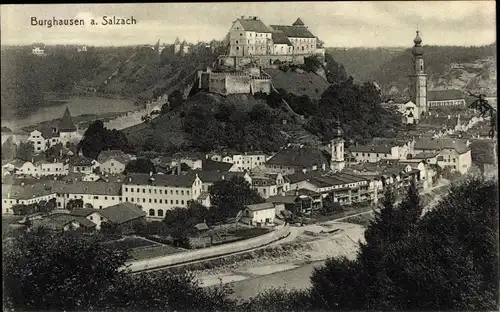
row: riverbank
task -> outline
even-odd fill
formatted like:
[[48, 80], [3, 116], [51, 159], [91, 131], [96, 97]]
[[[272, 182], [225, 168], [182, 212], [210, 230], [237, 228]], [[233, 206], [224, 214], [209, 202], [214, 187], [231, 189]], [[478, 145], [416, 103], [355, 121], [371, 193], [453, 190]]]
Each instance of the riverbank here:
[[3, 115], [1, 120], [2, 126], [7, 127], [14, 131], [27, 127], [35, 125], [62, 117], [67, 106], [68, 107], [73, 117], [84, 115], [102, 115], [112, 113], [124, 113], [137, 110], [139, 107], [135, 105], [133, 100], [129, 99], [122, 99], [98, 97], [81, 97], [75, 96], [67, 99], [63, 102], [58, 102], [57, 105], [42, 107], [37, 111], [29, 116], [21, 118], [7, 118]]

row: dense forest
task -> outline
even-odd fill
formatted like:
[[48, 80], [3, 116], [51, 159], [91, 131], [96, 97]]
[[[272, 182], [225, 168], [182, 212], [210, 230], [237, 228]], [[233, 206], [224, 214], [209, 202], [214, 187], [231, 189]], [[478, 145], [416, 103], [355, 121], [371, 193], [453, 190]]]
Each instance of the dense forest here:
[[87, 52], [79, 53], [71, 49], [60, 47], [52, 47], [46, 57], [39, 57], [31, 54], [30, 51], [9, 49], [1, 53], [1, 89], [2, 115], [7, 116], [11, 115], [24, 116], [31, 114], [44, 105], [52, 105], [51, 100], [55, 96], [49, 96], [59, 93], [71, 93], [75, 85], [90, 77], [97, 75], [103, 69], [103, 65], [114, 59], [126, 58], [126, 50], [118, 51], [118, 53], [103, 48], [99, 49], [89, 48]]
[[51, 100], [60, 98], [60, 94], [66, 95], [77, 94], [96, 88], [98, 95], [124, 96], [146, 100], [166, 93], [173, 87], [177, 87], [186, 78], [190, 78], [196, 70], [212, 64], [217, 56], [208, 49], [198, 49], [185, 56], [177, 56], [172, 54], [170, 50], [166, 49], [159, 55], [151, 49], [137, 49], [133, 47], [109, 48], [97, 48], [89, 47], [86, 52], [77, 52], [75, 47], [55, 46], [46, 48], [47, 55], [43, 57], [34, 56], [26, 46], [20, 49], [9, 48], [2, 52], [1, 59], [1, 87], [2, 115], [7, 116], [11, 114], [18, 116], [26, 116], [33, 113], [42, 106], [54, 105]]

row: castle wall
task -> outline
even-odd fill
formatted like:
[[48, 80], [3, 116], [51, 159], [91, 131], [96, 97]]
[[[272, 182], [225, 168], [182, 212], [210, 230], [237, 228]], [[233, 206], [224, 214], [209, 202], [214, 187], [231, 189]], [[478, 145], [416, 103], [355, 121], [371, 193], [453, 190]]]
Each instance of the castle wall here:
[[248, 76], [238, 76], [228, 75], [226, 78], [226, 82], [227, 94], [250, 94], [251, 92], [251, 88], [250, 84], [252, 79]]
[[271, 92], [271, 83], [270, 79], [252, 79], [251, 84], [251, 88], [252, 94], [254, 94], [260, 92], [267, 93], [265, 94], [270, 94]]
[[211, 73], [209, 76], [209, 89], [208, 87], [209, 92], [223, 94], [223, 95], [227, 94], [226, 82], [226, 78], [224, 74], [217, 74]]

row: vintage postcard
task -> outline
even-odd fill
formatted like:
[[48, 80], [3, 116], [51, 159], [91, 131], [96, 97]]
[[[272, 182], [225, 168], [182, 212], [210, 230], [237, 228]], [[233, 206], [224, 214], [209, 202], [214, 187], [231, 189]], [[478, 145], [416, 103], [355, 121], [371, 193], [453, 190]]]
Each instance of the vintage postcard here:
[[496, 16], [495, 1], [361, 1], [357, 2], [253, 2], [90, 4], [14, 4], [1, 6], [1, 94], [2, 224], [4, 311], [320, 311], [499, 310], [498, 185]]

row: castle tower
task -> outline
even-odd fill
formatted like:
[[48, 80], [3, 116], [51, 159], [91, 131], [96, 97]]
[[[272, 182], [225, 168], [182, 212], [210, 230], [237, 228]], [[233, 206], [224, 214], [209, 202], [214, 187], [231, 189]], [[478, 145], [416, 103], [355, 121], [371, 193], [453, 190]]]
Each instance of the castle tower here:
[[336, 172], [341, 171], [345, 168], [344, 151], [344, 141], [343, 137], [344, 133], [341, 127], [341, 123], [337, 120], [335, 123], [335, 129], [332, 141], [331, 142], [331, 151], [332, 159], [331, 157], [330, 167], [332, 171]]
[[425, 73], [424, 61], [423, 56], [423, 49], [421, 45], [422, 41], [419, 35], [419, 30], [416, 31], [416, 36], [414, 40], [414, 47], [412, 48], [413, 60], [413, 70], [410, 76], [411, 85], [410, 86], [410, 100], [417, 106], [417, 110], [416, 114], [415, 119], [420, 120], [422, 115], [428, 111], [427, 102], [427, 76]]

